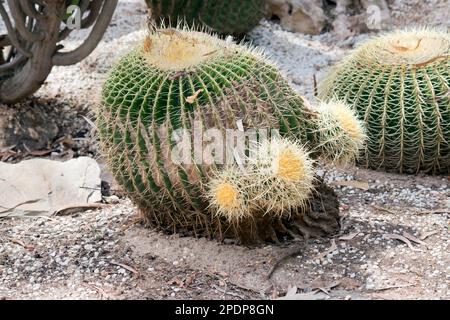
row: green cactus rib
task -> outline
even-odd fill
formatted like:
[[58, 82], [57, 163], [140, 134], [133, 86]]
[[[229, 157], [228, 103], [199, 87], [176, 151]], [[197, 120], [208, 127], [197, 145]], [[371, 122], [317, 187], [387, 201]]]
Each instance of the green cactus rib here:
[[154, 19], [158, 21], [162, 19], [170, 19], [171, 23], [178, 21], [183, 20], [190, 25], [193, 23], [207, 26], [219, 34], [229, 34], [239, 36], [244, 35], [255, 27], [264, 16], [266, 0], [146, 0], [148, 6], [151, 10], [151, 14]]
[[[308, 135], [312, 114], [304, 105], [303, 99], [295, 93], [275, 68], [256, 52], [234, 44], [223, 51], [216, 53], [192, 66], [174, 69], [173, 64], [158, 66], [149, 61], [146, 45], [140, 46], [121, 59], [111, 71], [103, 88], [102, 101], [97, 118], [101, 144], [114, 176], [142, 211], [148, 223], [171, 232], [182, 232], [198, 236], [223, 237], [225, 233], [233, 233], [231, 237], [240, 238], [238, 229], [208, 213], [209, 204], [204, 197], [211, 172], [221, 165], [196, 163], [195, 147], [191, 148], [190, 164], [177, 164], [172, 161], [171, 154], [176, 143], [171, 137], [179, 129], [187, 129], [194, 147], [193, 131], [195, 123], [202, 123], [203, 129], [216, 128], [223, 133], [230, 129], [238, 129], [237, 121], [241, 119], [245, 130], [251, 128], [280, 130], [281, 135], [293, 137], [305, 142], [309, 140]], [[170, 35], [164, 37], [177, 43]]]
[[[413, 30], [385, 36], [371, 41], [355, 51], [352, 55], [336, 66], [321, 85], [319, 94], [322, 99], [340, 98], [355, 108], [359, 116], [365, 123], [369, 139], [361, 163], [370, 168], [407, 173], [416, 173], [420, 171], [437, 174], [450, 172], [450, 37], [447, 33], [427, 30]], [[408, 41], [413, 44], [411, 50], [408, 46]], [[407, 44], [401, 46], [402, 41]], [[400, 44], [395, 46], [391, 43]]]

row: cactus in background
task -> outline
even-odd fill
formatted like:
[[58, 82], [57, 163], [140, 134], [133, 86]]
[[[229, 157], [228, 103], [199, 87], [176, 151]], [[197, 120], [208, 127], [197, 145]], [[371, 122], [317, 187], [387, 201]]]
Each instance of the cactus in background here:
[[[322, 156], [316, 149], [323, 143], [315, 139], [319, 116], [318, 112], [310, 109], [303, 98], [296, 94], [272, 64], [258, 51], [203, 33], [188, 30], [160, 29], [148, 34], [143, 44], [121, 59], [109, 75], [103, 89], [103, 95], [97, 118], [101, 143], [113, 174], [141, 210], [146, 221], [149, 225], [172, 232], [184, 232], [191, 235], [223, 238], [228, 237], [237, 238], [244, 242], [275, 240], [281, 235], [309, 234], [323, 235], [338, 228], [338, 207], [336, 197], [320, 180], [313, 178], [312, 162], [307, 155]], [[277, 129], [281, 136], [300, 141], [305, 148], [291, 142], [279, 142], [277, 147], [265, 148], [269, 151], [264, 161], [253, 163], [251, 171], [257, 172], [259, 184], [249, 183], [238, 170], [236, 157], [233, 153], [230, 161], [220, 161], [222, 145], [215, 145], [214, 152], [204, 153], [218, 136], [223, 137], [229, 132], [245, 132], [251, 130]], [[198, 140], [198, 134], [204, 132], [214, 135], [206, 139]], [[264, 180], [260, 168], [267, 168]], [[266, 193], [269, 186], [275, 187], [271, 194]], [[247, 150], [242, 150], [242, 156], [248, 156]]]
[[321, 85], [319, 94], [322, 99], [342, 99], [348, 103], [357, 111], [359, 118], [365, 122], [368, 136], [368, 141], [364, 154], [363, 162], [368, 168], [391, 170], [408, 173], [416, 173], [420, 171], [431, 173], [450, 173], [450, 36], [448, 32], [428, 29], [414, 29], [394, 32], [369, 41], [357, 49], [348, 57], [338, 64]]
[[173, 24], [178, 21], [183, 20], [190, 25], [193, 23], [207, 26], [213, 31], [220, 34], [229, 34], [239, 36], [244, 35], [258, 25], [259, 21], [264, 17], [265, 9], [265, 0], [146, 0], [147, 5], [151, 10], [151, 17], [158, 22], [162, 19], [169, 20]]

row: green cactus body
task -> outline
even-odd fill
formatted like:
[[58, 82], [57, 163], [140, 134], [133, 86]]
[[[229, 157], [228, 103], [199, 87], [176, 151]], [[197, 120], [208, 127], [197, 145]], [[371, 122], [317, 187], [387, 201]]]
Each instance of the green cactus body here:
[[[176, 231], [191, 234], [222, 237], [225, 232], [239, 232], [222, 221], [219, 217], [208, 214], [208, 204], [204, 197], [212, 171], [217, 170], [221, 164], [198, 162], [194, 139], [196, 126], [205, 129], [216, 128], [223, 133], [231, 129], [239, 129], [238, 123], [241, 119], [244, 129], [255, 128], [277, 129], [284, 135], [307, 141], [307, 129], [311, 116], [301, 97], [295, 94], [276, 69], [257, 52], [231, 42], [218, 39], [204, 33], [180, 30], [166, 29], [149, 35], [143, 44], [121, 59], [111, 72], [103, 88], [102, 103], [97, 116], [100, 139], [111, 169], [116, 178], [143, 212], [148, 223], [172, 232]], [[177, 145], [173, 138], [180, 129], [187, 129], [191, 146], [186, 163], [173, 162], [172, 151]]]
[[220, 34], [229, 34], [241, 36], [253, 29], [260, 21], [263, 18], [265, 10], [265, 0], [146, 0], [151, 12], [152, 17], [159, 22], [162, 19], [169, 19], [173, 23], [181, 19], [185, 21], [190, 25], [193, 23], [205, 25]]
[[424, 30], [399, 31], [377, 38], [363, 45], [338, 65], [334, 69], [320, 86], [320, 95], [322, 99], [338, 98], [344, 100], [356, 110], [361, 120], [365, 122], [368, 137], [368, 141], [362, 161], [369, 168], [409, 173], [421, 171], [432, 173], [450, 173], [450, 38], [449, 33], [423, 29]]

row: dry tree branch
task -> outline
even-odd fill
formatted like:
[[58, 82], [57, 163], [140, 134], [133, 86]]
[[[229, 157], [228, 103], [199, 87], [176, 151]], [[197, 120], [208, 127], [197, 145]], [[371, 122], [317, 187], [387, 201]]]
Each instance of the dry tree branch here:
[[82, 19], [81, 24], [81, 29], [93, 27], [91, 33], [78, 48], [69, 52], [59, 52], [63, 47], [60, 43], [74, 30], [67, 26], [63, 27], [67, 9], [70, 2], [63, 0], [42, 1], [38, 0], [0, 0], [0, 16], [6, 28], [7, 34], [0, 34], [0, 102], [9, 103], [14, 103], [34, 93], [46, 79], [54, 65], [68, 65], [78, 63], [90, 54], [96, 47], [101, 40], [112, 18], [118, 0], [80, 0], [79, 5]]

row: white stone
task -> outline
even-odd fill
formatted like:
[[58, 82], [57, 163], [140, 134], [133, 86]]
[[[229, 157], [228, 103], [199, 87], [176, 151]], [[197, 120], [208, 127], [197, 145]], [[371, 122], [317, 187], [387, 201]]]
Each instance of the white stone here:
[[87, 157], [80, 157], [66, 162], [62, 162], [43, 159], [37, 159], [27, 160], [16, 164], [0, 163], [0, 217], [48, 216], [61, 209], [71, 206], [84, 205], [101, 201], [101, 189], [100, 169], [96, 161]]

